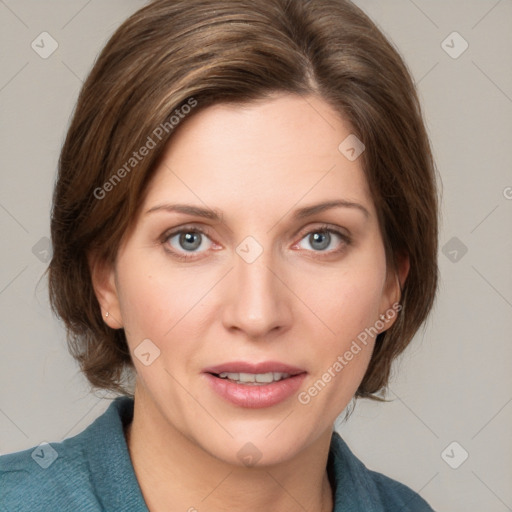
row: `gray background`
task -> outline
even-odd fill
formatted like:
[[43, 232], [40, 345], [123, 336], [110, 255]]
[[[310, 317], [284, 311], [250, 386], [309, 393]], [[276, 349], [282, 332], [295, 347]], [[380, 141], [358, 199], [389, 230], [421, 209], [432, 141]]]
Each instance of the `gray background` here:
[[[440, 263], [441, 281], [436, 307], [430, 319], [396, 367], [389, 394], [392, 403], [382, 404], [360, 401], [347, 424], [337, 426], [355, 453], [371, 468], [398, 479], [422, 494], [437, 511], [512, 512], [512, 378], [510, 370], [512, 351], [512, 156], [512, 0], [387, 0], [360, 0], [356, 2], [372, 17], [404, 56], [419, 88], [443, 186]], [[0, 234], [3, 248], [0, 270], [0, 454], [62, 439], [80, 432], [109, 406], [101, 393], [92, 394], [66, 349], [64, 330], [50, 314], [44, 277], [51, 195], [59, 151], [79, 89], [99, 50], [122, 21], [145, 3], [140, 0], [32, 0], [0, 0], [0, 114]], [[56, 51], [44, 60], [30, 45], [45, 30], [59, 43]], [[456, 58], [466, 40], [468, 49]]]

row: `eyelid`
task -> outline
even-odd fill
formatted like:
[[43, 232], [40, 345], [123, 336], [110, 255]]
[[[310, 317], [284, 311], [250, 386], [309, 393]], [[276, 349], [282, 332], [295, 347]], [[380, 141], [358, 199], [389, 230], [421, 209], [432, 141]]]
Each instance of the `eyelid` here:
[[314, 227], [309, 226], [305, 228], [298, 231], [295, 236], [300, 236], [302, 237], [313, 232], [327, 231], [335, 233], [350, 240], [351, 236], [349, 230], [340, 226], [323, 222], [313, 223], [317, 225], [312, 226]]
[[193, 224], [187, 224], [176, 227], [168, 229], [162, 234], [161, 239], [165, 240], [174, 235], [189, 231], [190, 232], [198, 232], [209, 236], [208, 232], [209, 230], [202, 227], [198, 227], [197, 225]]

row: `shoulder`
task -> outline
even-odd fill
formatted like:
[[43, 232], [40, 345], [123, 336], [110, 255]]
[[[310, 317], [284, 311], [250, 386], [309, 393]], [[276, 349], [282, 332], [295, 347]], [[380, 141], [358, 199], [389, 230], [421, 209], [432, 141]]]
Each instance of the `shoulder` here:
[[12, 512], [31, 512], [53, 510], [80, 510], [97, 511], [104, 510], [97, 497], [96, 486], [93, 475], [95, 460], [94, 452], [101, 450], [104, 457], [109, 455], [105, 446], [101, 447], [101, 438], [111, 436], [122, 400], [116, 399], [107, 410], [81, 433], [61, 442], [44, 443], [26, 450], [0, 456], [0, 510]]
[[347, 509], [357, 511], [376, 512], [434, 512], [425, 500], [416, 492], [407, 486], [378, 472], [368, 469], [352, 452], [337, 432], [333, 432], [329, 457], [328, 467], [331, 473], [335, 497], [335, 512]]
[[385, 510], [393, 511], [398, 510], [405, 512], [434, 512], [428, 503], [416, 492], [407, 486], [378, 472], [367, 470], [370, 477], [374, 482], [381, 500], [385, 506]]
[[22, 451], [6, 455], [0, 456], [0, 486], [2, 490], [0, 501], [0, 509], [14, 512], [48, 510], [67, 510], [72, 504], [77, 511], [83, 502], [77, 494], [76, 489], [86, 489], [89, 485], [87, 462], [85, 455], [84, 437], [83, 433], [60, 443], [43, 443], [38, 446]]

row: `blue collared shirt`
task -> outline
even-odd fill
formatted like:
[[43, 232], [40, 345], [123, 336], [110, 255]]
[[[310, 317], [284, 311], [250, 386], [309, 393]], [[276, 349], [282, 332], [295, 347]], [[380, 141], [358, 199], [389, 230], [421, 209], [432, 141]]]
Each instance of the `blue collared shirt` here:
[[[131, 461], [124, 436], [123, 425], [130, 423], [133, 417], [133, 399], [124, 395], [115, 399], [104, 413], [81, 433], [60, 443], [51, 443], [15, 453], [0, 456], [0, 512], [100, 512], [148, 512]], [[364, 465], [349, 449], [338, 433], [333, 431], [327, 465], [327, 470], [333, 492], [334, 512], [433, 512], [432, 508], [416, 493], [406, 486], [381, 474], [368, 470]]]

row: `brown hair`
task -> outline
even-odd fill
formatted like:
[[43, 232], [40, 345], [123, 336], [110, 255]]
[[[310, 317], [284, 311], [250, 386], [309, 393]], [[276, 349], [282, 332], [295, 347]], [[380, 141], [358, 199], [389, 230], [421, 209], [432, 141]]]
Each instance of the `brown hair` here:
[[[191, 115], [215, 103], [243, 103], [265, 98], [275, 92], [318, 95], [330, 104], [352, 127], [355, 134], [366, 145], [362, 163], [377, 210], [389, 268], [395, 268], [399, 254], [407, 254], [411, 267], [401, 295], [402, 310], [392, 327], [378, 335], [370, 364], [355, 397], [372, 397], [387, 385], [392, 361], [405, 349], [433, 306], [438, 277], [437, 258], [438, 201], [433, 160], [414, 84], [399, 54], [367, 16], [348, 0], [156, 0], [136, 12], [115, 32], [99, 56], [82, 89], [60, 156], [58, 178], [55, 186], [51, 224], [53, 255], [49, 268], [49, 289], [52, 308], [65, 321], [70, 349], [92, 386], [130, 394], [122, 379], [133, 367], [123, 329], [113, 330], [105, 324], [92, 285], [87, 255], [94, 250], [103, 260], [112, 263], [122, 239], [131, 227], [159, 156], [173, 132], [176, 119], [195, 106]], [[142, 160], [130, 160], [140, 148], [151, 145], [150, 138], [155, 144]]]

